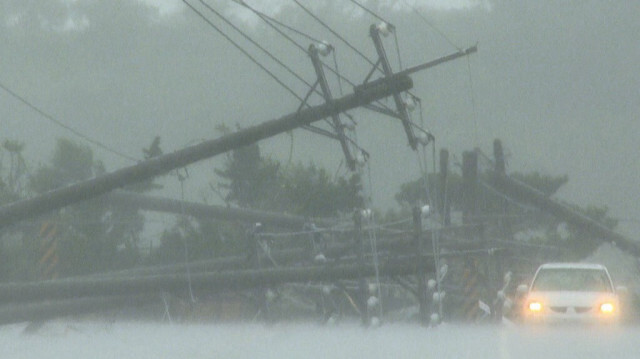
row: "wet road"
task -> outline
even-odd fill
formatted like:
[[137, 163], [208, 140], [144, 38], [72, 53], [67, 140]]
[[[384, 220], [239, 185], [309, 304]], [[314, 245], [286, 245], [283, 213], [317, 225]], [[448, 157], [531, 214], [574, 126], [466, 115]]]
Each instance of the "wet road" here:
[[640, 347], [637, 343], [640, 336], [640, 327], [633, 326], [613, 328], [573, 327], [555, 328], [525, 328], [494, 326], [443, 325], [437, 328], [424, 328], [407, 324], [389, 324], [378, 328], [364, 329], [354, 324], [341, 324], [334, 326], [317, 326], [309, 324], [277, 324], [268, 326], [260, 324], [180, 324], [108, 323], [84, 321], [59, 321], [45, 324], [37, 333], [24, 334], [25, 323], [0, 327], [0, 358], [155, 358], [375, 358], [545, 358], [640, 358]]

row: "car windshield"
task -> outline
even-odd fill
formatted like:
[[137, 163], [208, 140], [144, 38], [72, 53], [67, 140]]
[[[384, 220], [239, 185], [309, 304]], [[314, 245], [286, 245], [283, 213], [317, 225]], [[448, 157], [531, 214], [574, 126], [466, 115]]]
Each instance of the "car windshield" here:
[[549, 268], [540, 270], [537, 275], [532, 286], [532, 291], [584, 291], [611, 292], [612, 288], [605, 270], [595, 269], [561, 268]]

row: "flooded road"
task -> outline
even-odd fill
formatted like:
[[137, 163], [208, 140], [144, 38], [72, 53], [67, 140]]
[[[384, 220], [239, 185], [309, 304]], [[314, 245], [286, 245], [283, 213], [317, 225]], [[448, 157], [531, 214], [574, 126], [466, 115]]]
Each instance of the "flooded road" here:
[[259, 324], [162, 324], [58, 321], [46, 324], [35, 333], [25, 334], [26, 323], [0, 327], [0, 358], [7, 358], [204, 358], [493, 358], [545, 358], [636, 358], [640, 356], [637, 340], [640, 334], [640, 327], [598, 328], [576, 327], [546, 328], [525, 328], [498, 326], [443, 325], [437, 328], [423, 328], [408, 324], [391, 324], [378, 328], [364, 329], [355, 324], [341, 324], [334, 326], [317, 326], [310, 324], [277, 324], [268, 326]]

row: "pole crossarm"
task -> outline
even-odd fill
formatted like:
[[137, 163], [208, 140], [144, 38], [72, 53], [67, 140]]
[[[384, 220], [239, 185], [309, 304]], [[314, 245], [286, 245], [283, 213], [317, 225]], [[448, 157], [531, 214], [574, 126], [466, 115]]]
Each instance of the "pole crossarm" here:
[[[310, 57], [320, 85], [322, 93], [326, 103], [331, 103], [333, 99], [324, 71], [319, 55], [319, 49], [313, 44], [311, 44], [308, 49], [308, 53]], [[333, 126], [337, 136], [337, 139], [340, 143], [347, 165], [352, 172], [356, 169], [356, 163], [354, 158], [350, 151], [346, 136], [344, 132], [344, 127], [339, 117], [339, 113], [336, 113], [331, 116], [332, 118]]]
[[34, 198], [16, 202], [0, 207], [0, 228], [25, 219], [34, 217], [71, 204], [93, 198], [129, 184], [143, 181], [202, 160], [224, 153], [237, 148], [253, 144], [257, 142], [348, 110], [368, 104], [373, 101], [410, 89], [413, 85], [410, 76], [394, 76], [381, 82], [377, 81], [357, 88], [353, 93], [324, 104], [300, 110], [294, 113], [247, 128], [219, 138], [207, 141], [144, 161], [137, 164], [114, 171], [101, 176], [50, 191]]
[[[417, 150], [417, 142], [409, 116], [407, 109], [399, 93], [394, 93], [393, 98], [396, 106], [396, 110], [399, 115], [407, 136], [410, 145], [413, 150]], [[386, 79], [394, 75], [390, 65], [384, 48], [382, 42], [380, 32], [377, 25], [371, 25], [370, 29], [370, 33], [379, 58], [378, 62], [382, 67], [383, 72]]]

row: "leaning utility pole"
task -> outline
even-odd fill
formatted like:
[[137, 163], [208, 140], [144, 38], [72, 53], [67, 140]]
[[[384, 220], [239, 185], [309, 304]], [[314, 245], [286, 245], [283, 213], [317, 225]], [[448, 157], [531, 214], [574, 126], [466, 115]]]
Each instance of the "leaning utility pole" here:
[[405, 75], [384, 78], [355, 88], [353, 93], [318, 106], [302, 109], [289, 115], [238, 131], [229, 135], [195, 145], [147, 160], [131, 166], [94, 178], [51, 191], [37, 197], [9, 204], [0, 208], [0, 227], [6, 226], [15, 222], [40, 215], [52, 210], [95, 197], [126, 185], [155, 177], [196, 162], [244, 146], [250, 145], [262, 140], [294, 129], [351, 109], [365, 105], [371, 102], [412, 88], [412, 79]]

